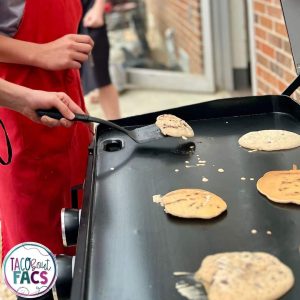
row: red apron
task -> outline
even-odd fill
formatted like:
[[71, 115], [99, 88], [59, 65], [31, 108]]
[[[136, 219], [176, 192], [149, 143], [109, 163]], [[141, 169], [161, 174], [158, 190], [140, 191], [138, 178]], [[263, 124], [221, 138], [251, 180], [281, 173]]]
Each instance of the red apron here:
[[[81, 123], [76, 123], [70, 128], [50, 128], [35, 123], [23, 116], [10, 110], [2, 108], [0, 112], [0, 116], [6, 127], [13, 147], [13, 158], [11, 164], [0, 168], [0, 201], [2, 221], [3, 249], [3, 256], [14, 246], [19, 243], [29, 241], [37, 242], [46, 246], [56, 254], [73, 254], [74, 250], [64, 248], [62, 243], [60, 217], [61, 208], [71, 206], [71, 187], [82, 184], [85, 176], [89, 142], [91, 137], [88, 126]], [[15, 38], [21, 40], [39, 43], [46, 43], [71, 33], [77, 33], [78, 26], [81, 16], [81, 0], [26, 0], [24, 15]], [[82, 95], [79, 74], [78, 70], [48, 71], [34, 67], [11, 64], [0, 64], [0, 77], [10, 81], [30, 88], [49, 91], [62, 91], [66, 93], [80, 106], [85, 110], [84, 100]], [[0, 141], [0, 156], [5, 157], [7, 151], [5, 142]]]

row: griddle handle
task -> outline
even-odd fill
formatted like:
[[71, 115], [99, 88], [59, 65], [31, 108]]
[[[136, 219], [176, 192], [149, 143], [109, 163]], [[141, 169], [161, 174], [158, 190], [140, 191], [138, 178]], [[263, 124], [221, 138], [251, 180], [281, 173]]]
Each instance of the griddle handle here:
[[287, 88], [282, 94], [283, 95], [290, 96], [299, 88], [300, 84], [300, 76], [299, 74], [296, 78]]

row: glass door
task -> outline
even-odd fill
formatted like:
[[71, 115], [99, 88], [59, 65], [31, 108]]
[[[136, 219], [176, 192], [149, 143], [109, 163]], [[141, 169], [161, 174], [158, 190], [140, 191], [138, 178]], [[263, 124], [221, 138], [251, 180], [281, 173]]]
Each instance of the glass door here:
[[137, 87], [197, 92], [215, 92], [214, 59], [214, 53], [212, 45], [213, 36], [212, 32], [211, 7], [211, 0], [110, 0], [111, 10], [106, 16], [111, 46], [111, 64], [117, 70], [121, 65], [124, 72], [124, 78], [127, 84]]

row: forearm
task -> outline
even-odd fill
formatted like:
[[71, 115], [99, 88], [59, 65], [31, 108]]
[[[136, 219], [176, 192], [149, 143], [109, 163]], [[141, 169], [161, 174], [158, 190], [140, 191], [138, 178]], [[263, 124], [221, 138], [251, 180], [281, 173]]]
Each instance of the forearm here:
[[0, 35], [0, 62], [11, 63], [25, 65], [38, 66], [38, 50], [39, 44], [32, 43], [23, 41]]
[[104, 14], [104, 11], [106, 0], [95, 0], [93, 7], [93, 9], [95, 9], [99, 11], [103, 14]]
[[[75, 117], [74, 113], [84, 114], [84, 113], [78, 105], [74, 103], [68, 95], [62, 92], [50, 92], [31, 89], [11, 83], [0, 78], [0, 107], [5, 107], [15, 111], [21, 114], [35, 122], [43, 124], [47, 126], [52, 127], [61, 125], [69, 128], [72, 124], [71, 120]], [[35, 111], [38, 109], [49, 109], [51, 108], [56, 108], [64, 116], [59, 120], [57, 120], [44, 116], [40, 118]]]
[[17, 107], [20, 102], [26, 102], [29, 94], [30, 93], [30, 89], [9, 82], [2, 79], [0, 79], [0, 106], [5, 107], [12, 109], [16, 109], [14, 108]]

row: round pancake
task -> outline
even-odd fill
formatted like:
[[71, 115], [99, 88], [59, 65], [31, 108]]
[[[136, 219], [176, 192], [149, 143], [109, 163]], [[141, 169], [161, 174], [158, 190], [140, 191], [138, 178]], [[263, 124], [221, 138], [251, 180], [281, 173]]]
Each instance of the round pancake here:
[[258, 180], [257, 185], [257, 189], [270, 200], [279, 203], [292, 203], [300, 205], [300, 170], [288, 170], [284, 171], [272, 171], [268, 172], [262, 177]]
[[285, 265], [275, 257], [267, 253], [261, 252], [232, 252], [230, 253], [222, 253], [208, 256], [203, 260], [200, 268], [195, 275], [195, 280], [202, 282], [206, 290], [209, 300], [215, 300], [274, 300], [279, 298], [285, 294], [294, 285], [294, 277], [290, 268]]
[[193, 129], [183, 120], [173, 115], [168, 114], [164, 114], [157, 117], [156, 123], [155, 123], [157, 127], [159, 127], [162, 133], [162, 134], [174, 137], [193, 137], [194, 135]]
[[193, 218], [210, 219], [215, 217], [219, 215], [227, 209], [227, 206], [225, 201], [216, 195], [210, 192], [200, 189], [179, 189], [171, 192], [165, 195], [161, 199], [161, 203], [164, 207], [166, 213], [176, 216], [184, 218]]
[[295, 133], [283, 130], [262, 130], [258, 131], [250, 132], [242, 136], [238, 141], [239, 145], [245, 148], [254, 150], [273, 151], [279, 150], [290, 149], [295, 148], [300, 146], [300, 135]]

